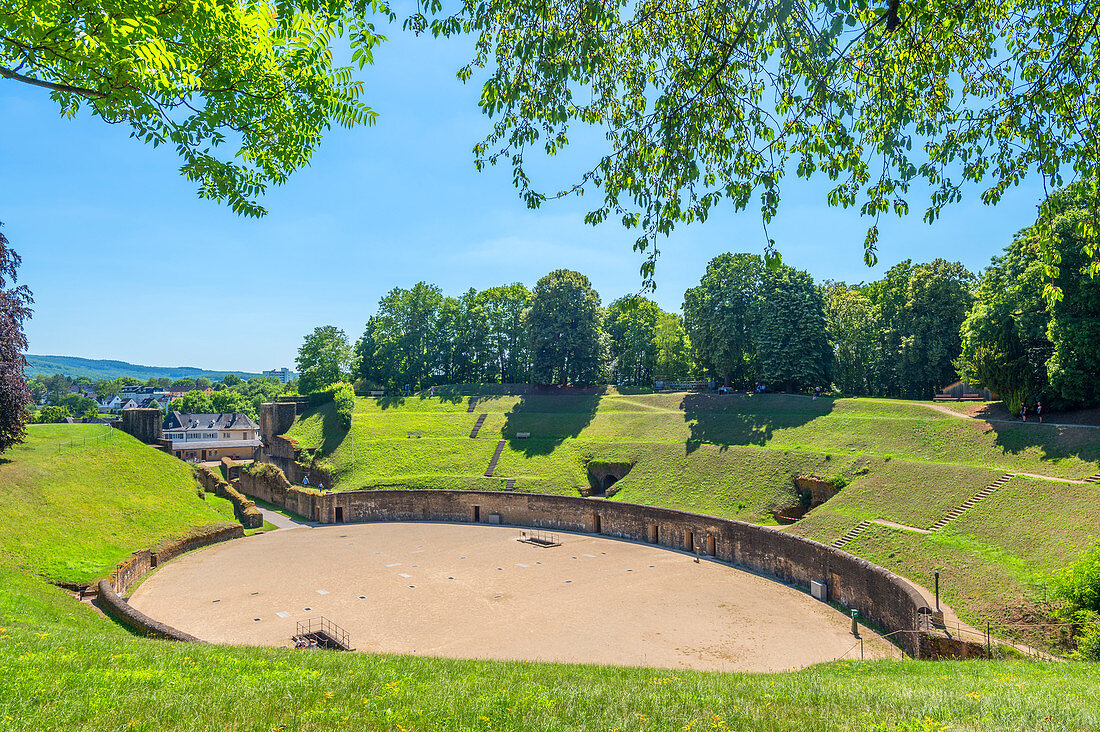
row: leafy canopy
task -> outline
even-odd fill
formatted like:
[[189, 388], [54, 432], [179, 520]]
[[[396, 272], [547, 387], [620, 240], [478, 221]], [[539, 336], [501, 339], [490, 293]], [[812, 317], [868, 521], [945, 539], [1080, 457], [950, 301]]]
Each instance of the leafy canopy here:
[[[281, 184], [294, 171], [307, 164], [324, 131], [334, 123], [345, 127], [373, 123], [376, 114], [361, 102], [362, 84], [352, 78], [352, 67], [335, 65], [330, 45], [339, 35], [348, 39], [359, 68], [372, 61], [372, 49], [384, 39], [367, 20], [373, 4], [361, 0], [37, 0], [32, 2], [0, 0], [0, 78], [47, 88], [65, 117], [74, 118], [82, 108], [109, 123], [130, 125], [132, 136], [152, 145], [170, 144], [182, 160], [181, 174], [198, 184], [199, 196], [226, 202], [238, 213], [255, 217], [265, 212], [254, 200], [271, 184]], [[232, 156], [218, 149], [227, 144], [237, 149]]]
[[599, 294], [592, 288], [590, 280], [582, 274], [569, 270], [556, 270], [539, 279], [532, 293], [531, 304], [525, 315], [532, 361], [531, 378], [534, 383], [585, 386], [596, 383], [603, 358], [603, 349], [600, 336], [602, 324]]
[[352, 357], [352, 348], [344, 331], [332, 325], [318, 327], [304, 337], [303, 342], [299, 349], [296, 364], [299, 374], [299, 390], [305, 394], [319, 391], [343, 379], [350, 369]]
[[183, 397], [171, 401], [168, 407], [169, 411], [177, 411], [186, 414], [208, 414], [223, 411], [238, 411], [236, 410], [219, 410], [215, 408], [212, 397], [199, 389], [186, 392]]
[[[979, 184], [983, 201], [991, 205], [1033, 171], [1054, 187], [1075, 179], [1094, 179], [1100, 166], [1100, 107], [1093, 96], [1100, 79], [1100, 55], [1095, 52], [1100, 5], [1081, 1], [987, 0], [963, 3], [940, 0], [626, 0], [465, 0], [453, 14], [444, 14], [440, 0], [426, 0], [405, 25], [443, 35], [470, 33], [476, 37], [475, 56], [458, 74], [466, 80], [479, 68], [487, 71], [480, 107], [494, 124], [474, 150], [477, 165], [510, 164], [516, 186], [529, 206], [594, 187], [603, 197], [586, 219], [595, 224], [611, 217], [639, 230], [635, 247], [645, 254], [641, 272], [652, 285], [658, 241], [678, 224], [703, 220], [723, 200], [737, 209], [758, 205], [765, 225], [777, 214], [784, 176], [823, 176], [831, 182], [826, 199], [833, 206], [855, 207], [872, 220], [865, 239], [865, 259], [876, 261], [877, 221], [882, 213], [908, 214], [912, 202], [924, 207], [923, 219], [934, 222], [944, 207], [959, 201], [967, 184]], [[567, 146], [576, 123], [604, 129], [607, 149], [570, 187], [543, 192], [530, 178], [530, 151], [554, 155]], [[1084, 250], [1099, 269], [1096, 245], [1089, 242]], [[1096, 209], [1082, 227], [1096, 231]], [[911, 198], [928, 187], [928, 200], [918, 203]]]
[[21, 262], [19, 255], [9, 247], [7, 238], [0, 231], [0, 454], [15, 444], [21, 443], [25, 437], [26, 407], [32, 398], [25, 378], [27, 339], [24, 330], [24, 321], [30, 318], [33, 301], [30, 290], [24, 285], [17, 285], [18, 268]]

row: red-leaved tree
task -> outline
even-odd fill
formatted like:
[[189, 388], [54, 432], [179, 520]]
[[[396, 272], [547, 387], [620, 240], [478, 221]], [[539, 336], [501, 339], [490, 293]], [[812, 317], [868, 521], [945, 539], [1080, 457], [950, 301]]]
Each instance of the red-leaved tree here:
[[23, 330], [23, 321], [31, 316], [30, 306], [33, 302], [30, 290], [25, 285], [17, 286], [17, 270], [21, 262], [19, 255], [9, 248], [7, 238], [0, 231], [0, 454], [25, 438], [26, 406], [32, 401], [25, 377], [27, 340]]

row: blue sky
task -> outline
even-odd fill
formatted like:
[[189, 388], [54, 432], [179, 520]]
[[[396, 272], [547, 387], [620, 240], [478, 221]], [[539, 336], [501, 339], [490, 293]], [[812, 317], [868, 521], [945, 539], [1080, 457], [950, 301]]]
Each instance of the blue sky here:
[[[363, 71], [367, 102], [381, 115], [375, 127], [331, 131], [308, 167], [263, 199], [270, 215], [260, 220], [239, 218], [223, 205], [197, 199], [193, 187], [179, 176], [173, 150], [152, 148], [129, 139], [129, 129], [86, 117], [64, 121], [44, 90], [0, 79], [0, 215], [6, 235], [24, 260], [20, 278], [35, 291], [35, 314], [27, 329], [32, 353], [120, 359], [143, 364], [250, 370], [291, 366], [302, 336], [317, 325], [334, 323], [356, 339], [384, 292], [425, 279], [450, 294], [518, 281], [531, 286], [544, 273], [564, 266], [588, 274], [605, 302], [639, 289], [639, 257], [630, 249], [635, 235], [610, 222], [595, 228], [584, 225], [585, 199], [561, 201], [530, 212], [516, 196], [508, 167], [476, 173], [470, 150], [488, 128], [477, 107], [479, 87], [458, 82], [453, 75], [469, 53], [469, 40], [446, 41], [404, 34], [395, 25], [372, 66]], [[809, 271], [818, 280], [870, 281], [902, 259], [949, 258], [978, 271], [1007, 244], [1013, 233], [1031, 222], [1043, 191], [1038, 179], [1010, 192], [996, 209], [981, 205], [976, 189], [931, 227], [915, 216], [883, 219], [879, 266], [869, 270], [862, 262], [862, 243], [868, 222], [853, 211], [831, 209], [824, 202], [827, 181], [799, 181], [789, 176], [779, 217], [768, 228], [787, 264]], [[723, 209], [704, 224], [684, 227], [663, 243], [655, 298], [665, 309], [678, 309], [685, 289], [697, 283], [711, 257], [726, 251], [762, 251], [764, 240], [757, 210], [738, 214]], [[599, 135], [581, 135], [582, 143], [564, 159], [544, 167], [548, 182], [567, 180], [578, 160], [597, 159]], [[912, 210], [922, 212], [925, 202], [911, 197]]]

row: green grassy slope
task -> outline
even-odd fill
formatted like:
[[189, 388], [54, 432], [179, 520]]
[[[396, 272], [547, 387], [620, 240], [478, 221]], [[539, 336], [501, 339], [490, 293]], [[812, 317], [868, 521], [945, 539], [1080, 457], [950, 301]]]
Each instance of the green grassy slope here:
[[[940, 498], [951, 501], [990, 471], [1021, 471], [1077, 479], [1100, 472], [1100, 440], [1086, 430], [1015, 424], [995, 425], [950, 417], [914, 403], [861, 400], [816, 400], [778, 395], [761, 396], [656, 394], [622, 395], [613, 391], [603, 395], [569, 396], [514, 395], [479, 397], [473, 413], [466, 413], [467, 398], [357, 399], [352, 428], [346, 432], [338, 427], [330, 405], [301, 418], [288, 434], [319, 454], [344, 488], [399, 483], [424, 483], [433, 477], [475, 479], [484, 472], [497, 439], [508, 440], [495, 475], [517, 478], [517, 489], [574, 493], [589, 486], [584, 466], [590, 460], [628, 460], [638, 464], [619, 487], [644, 496], [658, 483], [676, 495], [699, 485], [753, 484], [766, 496], [789, 498], [789, 474], [803, 469], [838, 473], [871, 463], [870, 480], [907, 484], [917, 490], [932, 483], [953, 492]], [[791, 465], [779, 481], [761, 480], [757, 462]], [[467, 436], [480, 412], [489, 415], [476, 441]], [[700, 502], [696, 510], [726, 502]], [[765, 510], [749, 518], [765, 521]], [[517, 433], [530, 433], [530, 439], [516, 439]], [[748, 501], [762, 506], [771, 499]]]
[[[933, 570], [940, 570], [946, 599], [966, 619], [972, 622], [1019, 622], [1048, 594], [1051, 574], [1072, 561], [1100, 536], [1100, 486], [1039, 479], [1018, 476], [934, 534], [924, 534], [874, 525], [844, 548], [929, 587]], [[926, 510], [924, 501], [905, 502], [905, 493], [884, 487], [872, 494], [861, 488], [846, 490], [789, 529], [794, 532], [829, 544], [866, 518], [877, 518], [925, 528], [947, 512]], [[975, 474], [963, 494], [973, 495], [975, 486], [989, 484], [994, 474]]]
[[[184, 533], [196, 527], [226, 522], [219, 513], [198, 496], [196, 483], [187, 465], [120, 432], [101, 425], [30, 425], [26, 442], [0, 456], [0, 522], [6, 534], [0, 551], [0, 563], [27, 569], [51, 580], [87, 582], [107, 574], [119, 558], [169, 536]], [[70, 442], [88, 437], [94, 444], [72, 447]], [[106, 440], [92, 440], [106, 435]]]
[[185, 467], [120, 434], [104, 447], [57, 457], [55, 441], [81, 435], [86, 426], [33, 427], [28, 445], [6, 454], [0, 478], [20, 488], [2, 495], [4, 527], [0, 540], [0, 730], [417, 730], [827, 730], [943, 732], [947, 730], [1082, 730], [1100, 727], [1100, 669], [1094, 664], [883, 662], [840, 661], [786, 674], [725, 674], [529, 663], [505, 663], [170, 643], [137, 638], [37, 576], [40, 572], [75, 581], [105, 569], [136, 548], [218, 518], [217, 512], [197, 497]]

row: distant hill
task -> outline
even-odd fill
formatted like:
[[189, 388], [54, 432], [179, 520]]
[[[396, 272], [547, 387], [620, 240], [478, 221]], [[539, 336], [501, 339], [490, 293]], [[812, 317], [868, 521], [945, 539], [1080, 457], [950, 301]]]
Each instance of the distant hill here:
[[139, 365], [117, 360], [90, 359], [68, 356], [36, 355], [27, 354], [28, 366], [27, 377], [31, 378], [37, 375], [51, 375], [59, 373], [72, 377], [86, 376], [93, 379], [112, 379], [124, 376], [134, 377], [144, 381], [153, 378], [169, 378], [173, 379], [206, 377], [212, 380], [219, 380], [229, 373], [233, 373], [242, 378], [247, 379], [261, 375], [257, 373], [241, 371], [218, 371], [182, 366], [172, 367]]

